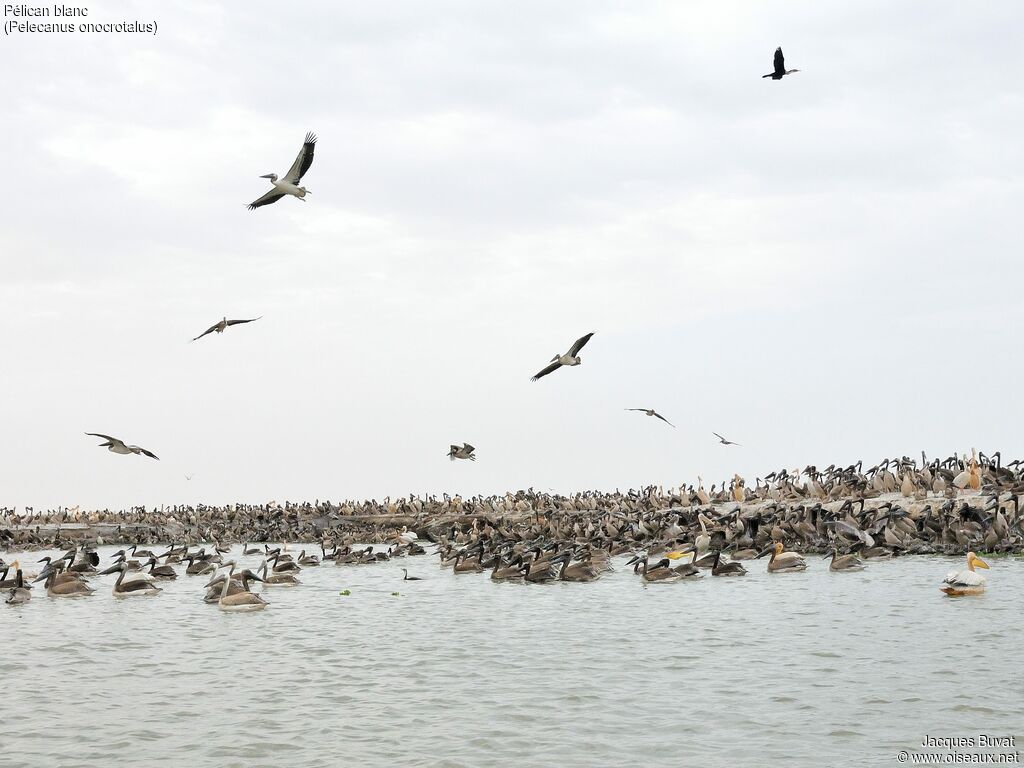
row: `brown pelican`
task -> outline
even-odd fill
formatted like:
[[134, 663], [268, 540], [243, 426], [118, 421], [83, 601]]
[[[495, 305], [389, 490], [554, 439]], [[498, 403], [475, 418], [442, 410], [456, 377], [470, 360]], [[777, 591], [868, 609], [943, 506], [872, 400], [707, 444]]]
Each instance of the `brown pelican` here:
[[783, 76], [800, 71], [796, 69], [786, 70], [785, 66], [783, 53], [781, 47], [778, 47], [774, 55], [774, 72], [761, 76], [764, 78], [771, 78], [774, 80], [780, 80]]
[[830, 571], [857, 571], [862, 570], [866, 567], [864, 561], [859, 558], [856, 554], [847, 554], [839, 557], [837, 547], [833, 546], [832, 551], [826, 554], [822, 559], [827, 559], [831, 558]]
[[[238, 319], [228, 320], [225, 316], [222, 320], [209, 327], [207, 330], [191, 340], [194, 341], [214, 332], [220, 334], [224, 332], [226, 328], [235, 325], [249, 323], [259, 320], [262, 316], [250, 319]], [[186, 475], [186, 479], [191, 479], [191, 475]]]
[[113, 587], [113, 596], [120, 598], [136, 596], [154, 596], [163, 590], [157, 587], [146, 578], [137, 578], [130, 581], [124, 581], [124, 577], [128, 573], [129, 569], [126, 563], [122, 562], [100, 573], [105, 574], [118, 570], [120, 573]]
[[711, 433], [716, 436], [721, 444], [726, 445], [734, 445], [739, 446], [741, 445], [732, 441], [728, 440], [716, 432]]
[[317, 137], [310, 131], [305, 138], [303, 146], [289, 170], [280, 181], [275, 173], [266, 174], [260, 177], [271, 180], [273, 188], [247, 206], [250, 211], [259, 207], [274, 203], [286, 195], [291, 195], [301, 200], [311, 192], [304, 187], [297, 185], [312, 164]]
[[295, 586], [301, 584], [294, 573], [268, 573], [268, 564], [266, 559], [264, 559], [258, 572], [262, 577], [263, 582], [268, 585], [285, 586]]
[[594, 334], [594, 332], [590, 332], [577, 340], [566, 354], [554, 356], [550, 364], [532, 377], [531, 380], [536, 381], [564, 366], [575, 366], [580, 365], [582, 361], [578, 354]]
[[451, 461], [458, 459], [467, 459], [475, 462], [476, 458], [474, 454], [475, 448], [471, 445], [465, 442], [462, 447], [452, 444], [447, 455]]
[[151, 452], [145, 449], [135, 445], [126, 445], [121, 439], [98, 433], [84, 433], [90, 436], [94, 436], [102, 438], [107, 442], [100, 444], [100, 447], [107, 447], [109, 451], [123, 455], [134, 454], [138, 455], [141, 454], [159, 460], [157, 456]]
[[228, 576], [222, 576], [223, 583], [218, 603], [219, 609], [228, 612], [251, 612], [264, 609], [269, 604], [259, 596], [245, 590], [229, 595], [231, 580]]
[[768, 547], [758, 554], [758, 558], [762, 557], [767, 554], [771, 553], [771, 557], [769, 561], [767, 570], [771, 573], [790, 572], [802, 571], [806, 569], [806, 563], [804, 557], [798, 553], [794, 552], [784, 552], [784, 545], [779, 541]]
[[712, 568], [712, 576], [742, 576], [747, 574], [746, 570], [739, 562], [720, 563], [721, 550], [716, 550], [714, 554], [715, 559]]
[[986, 580], [984, 576], [976, 572], [975, 567], [989, 569], [989, 565], [973, 552], [967, 552], [967, 569], [962, 571], [951, 571], [944, 580], [941, 589], [944, 593], [950, 596], [960, 596], [981, 594], [986, 589]]
[[19, 566], [19, 562], [15, 561], [14, 566], [16, 569], [16, 582], [9, 595], [6, 601], [7, 604], [21, 604], [27, 602], [31, 599], [31, 593], [30, 588], [24, 584], [22, 571]]
[[676, 427], [664, 417], [653, 409], [639, 408], [628, 408], [624, 410], [646, 413], [645, 414], [650, 417], [655, 417], [663, 421], [673, 427]]
[[87, 585], [83, 582], [76, 579], [57, 583], [58, 569], [54, 568], [49, 568], [44, 571], [45, 577], [45, 586], [47, 590], [47, 595], [51, 597], [78, 597], [91, 595], [95, 590]]

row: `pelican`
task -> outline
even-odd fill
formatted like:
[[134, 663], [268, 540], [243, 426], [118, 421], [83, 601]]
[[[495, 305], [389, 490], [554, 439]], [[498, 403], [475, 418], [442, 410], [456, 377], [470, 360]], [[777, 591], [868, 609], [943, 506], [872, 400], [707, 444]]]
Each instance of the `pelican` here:
[[402, 570], [404, 575], [402, 579], [406, 581], [413, 580], [422, 580], [422, 578], [417, 576], [409, 576], [407, 569], [403, 567]]
[[786, 70], [785, 67], [783, 53], [781, 47], [778, 47], [774, 55], [774, 72], [761, 76], [764, 78], [771, 78], [774, 80], [780, 80], [783, 76], [800, 71], [796, 69]]
[[[213, 332], [220, 334], [224, 332], [226, 328], [235, 325], [248, 323], [256, 321], [262, 318], [262, 316], [250, 319], [238, 319], [228, 320], [225, 316], [219, 321], [211, 326], [205, 331], [191, 340], [195, 341]], [[191, 475], [186, 475], [186, 479], [191, 479]]]
[[728, 440], [716, 432], [711, 433], [716, 436], [721, 444], [726, 445], [735, 445], [741, 447], [741, 445], [732, 441]]
[[157, 456], [151, 452], [145, 449], [135, 445], [126, 445], [121, 439], [98, 433], [84, 433], [88, 435], [102, 438], [107, 442], [100, 444], [100, 447], [107, 447], [109, 451], [122, 455], [135, 454], [137, 455], [142, 454], [154, 459], [159, 460]]
[[101, 573], [111, 573], [118, 569], [120, 573], [113, 587], [113, 595], [118, 598], [123, 598], [135, 596], [153, 596], [159, 594], [162, 590], [145, 578], [139, 578], [129, 581], [123, 581], [129, 570], [127, 564], [123, 562]]
[[833, 549], [822, 558], [827, 559], [831, 558], [830, 571], [857, 571], [865, 569], [865, 563], [855, 554], [848, 554], [839, 556], [837, 547], [833, 546]]
[[644, 413], [650, 417], [655, 417], [663, 421], [673, 427], [676, 426], [670, 422], [664, 417], [653, 409], [637, 408], [628, 408], [624, 410], [631, 411], [635, 411]]
[[946, 577], [941, 588], [944, 593], [950, 596], [959, 596], [980, 594], [985, 591], [986, 581], [984, 576], [976, 572], [975, 567], [989, 569], [989, 565], [973, 552], [967, 552], [967, 569], [962, 571], [951, 571]]
[[563, 366], [577, 366], [582, 362], [578, 354], [594, 334], [594, 332], [590, 332], [577, 340], [566, 354], [562, 355], [557, 355], [553, 357], [550, 364], [532, 377], [531, 380], [536, 381]]
[[231, 585], [231, 579], [227, 576], [222, 576], [223, 583], [218, 604], [220, 610], [228, 612], [251, 612], [264, 609], [269, 604], [256, 594], [246, 591], [241, 591], [234, 594], [229, 594], [229, 589]]
[[464, 443], [462, 447], [452, 444], [447, 455], [451, 461], [458, 459], [468, 459], [474, 462], [476, 458], [474, 454], [475, 448], [468, 443]]
[[807, 567], [803, 556], [795, 552], [784, 552], [784, 545], [780, 542], [776, 542], [773, 546], [769, 546], [756, 556], [759, 558], [767, 554], [771, 553], [771, 557], [767, 569], [770, 573], [803, 571]]
[[248, 205], [249, 210], [253, 210], [259, 207], [274, 203], [286, 195], [291, 195], [301, 200], [311, 192], [304, 187], [297, 185], [312, 164], [317, 137], [310, 131], [305, 138], [303, 146], [288, 172], [280, 181], [275, 173], [266, 174], [260, 177], [269, 179], [274, 187], [252, 203]]
[[714, 551], [714, 562], [712, 568], [712, 575], [725, 577], [734, 576], [743, 576], [747, 574], [746, 570], [740, 563], [736, 562], [720, 563], [721, 550]]
[[24, 584], [22, 571], [19, 566], [19, 562], [15, 561], [14, 565], [16, 569], [16, 582], [14, 587], [12, 588], [6, 601], [7, 604], [21, 604], [27, 602], [31, 599], [30, 587], [28, 587]]

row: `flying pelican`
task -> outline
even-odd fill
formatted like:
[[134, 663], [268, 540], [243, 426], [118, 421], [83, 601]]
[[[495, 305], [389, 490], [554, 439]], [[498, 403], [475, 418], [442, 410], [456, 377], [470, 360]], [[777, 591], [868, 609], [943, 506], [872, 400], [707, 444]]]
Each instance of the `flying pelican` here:
[[157, 456], [151, 452], [145, 449], [135, 445], [126, 445], [122, 440], [106, 435], [98, 433], [84, 433], [90, 436], [94, 436], [102, 438], [108, 442], [100, 444], [100, 447], [107, 447], [109, 451], [119, 454], [125, 455], [132, 454], [142, 454], [154, 459], [159, 460]]
[[720, 443], [724, 445], [735, 445], [740, 446], [740, 444], [734, 442], [727, 439], [715, 432], [712, 433], [718, 438]]
[[958, 596], [980, 594], [985, 590], [986, 580], [984, 576], [975, 571], [976, 567], [985, 569], [989, 568], [988, 564], [973, 552], [967, 552], [967, 569], [962, 571], [951, 571], [944, 580], [941, 589], [944, 593], [950, 596]]
[[583, 348], [594, 334], [594, 331], [580, 338], [573, 344], [568, 353], [561, 355], [557, 355], [553, 357], [550, 364], [532, 377], [531, 380], [536, 381], [545, 376], [553, 372], [562, 366], [576, 366], [581, 363], [581, 359], [578, 355], [579, 351]]
[[261, 318], [262, 316], [250, 319], [241, 319], [227, 320], [226, 316], [221, 320], [214, 324], [198, 336], [193, 338], [192, 341], [197, 340], [213, 332], [220, 334], [228, 327], [233, 325], [253, 322]]
[[774, 72], [761, 76], [764, 78], [771, 78], [774, 80], [780, 80], [783, 76], [800, 71], [797, 69], [786, 70], [785, 67], [783, 53], [781, 47], [778, 47], [774, 55]]
[[653, 409], [637, 408], [628, 408], [624, 410], [631, 411], [644, 412], [648, 416], [652, 416], [657, 418], [663, 421], [673, 427], [676, 426], [670, 422], [664, 417]]
[[468, 443], [464, 443], [462, 447], [455, 445], [450, 445], [450, 449], [447, 455], [451, 461], [458, 459], [468, 459], [474, 462], [476, 458], [474, 454], [475, 448]]
[[317, 137], [310, 131], [305, 138], [303, 147], [289, 170], [280, 181], [275, 173], [266, 174], [260, 177], [269, 179], [273, 185], [272, 189], [247, 206], [250, 210], [273, 203], [286, 195], [291, 195], [301, 200], [311, 192], [304, 187], [297, 185], [312, 164]]

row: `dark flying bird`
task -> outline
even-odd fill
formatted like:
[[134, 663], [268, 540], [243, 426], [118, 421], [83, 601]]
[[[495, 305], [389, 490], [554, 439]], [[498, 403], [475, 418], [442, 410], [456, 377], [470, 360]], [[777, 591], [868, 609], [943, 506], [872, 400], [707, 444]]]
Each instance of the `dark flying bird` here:
[[635, 411], [644, 413], [648, 416], [652, 416], [657, 418], [663, 421], [673, 427], [676, 426], [670, 422], [664, 417], [653, 409], [637, 408], [628, 408], [624, 410], [631, 411]]
[[224, 332], [227, 327], [239, 324], [254, 322], [263, 316], [250, 319], [241, 319], [229, 320], [225, 317], [213, 325], [197, 337], [193, 337], [192, 341], [198, 340], [208, 334], [215, 332], [219, 334]]
[[774, 57], [774, 72], [761, 76], [764, 78], [771, 78], [774, 80], [779, 80], [784, 76], [801, 70], [796, 69], [786, 70], [785, 67], [783, 53], [781, 47], [776, 49]]
[[712, 433], [718, 438], [720, 443], [724, 445], [736, 445], [742, 447], [740, 444], [727, 440], [727, 439], [715, 432]]
[[583, 348], [594, 334], [594, 331], [580, 338], [573, 344], [568, 353], [554, 356], [550, 364], [532, 377], [531, 380], [536, 381], [563, 366], [576, 366], [582, 363], [581, 359], [578, 355], [579, 351]]
[[450, 445], [450, 449], [447, 455], [452, 462], [456, 459], [468, 459], [474, 462], [476, 458], [474, 454], [475, 448], [468, 443], [464, 443], [462, 447], [455, 445]]
[[121, 439], [98, 433], [84, 433], [90, 436], [94, 436], [102, 438], [107, 442], [100, 444], [100, 447], [107, 447], [109, 451], [119, 454], [125, 455], [132, 454], [141, 454], [159, 460], [159, 457], [147, 450], [138, 446], [132, 445], [126, 445]]
[[306, 135], [303, 146], [289, 170], [280, 181], [275, 173], [266, 174], [260, 177], [269, 179], [274, 187], [252, 203], [248, 205], [249, 210], [253, 210], [259, 207], [274, 203], [286, 195], [291, 195], [300, 200], [312, 192], [303, 187], [297, 185], [312, 164], [317, 137], [311, 132]]

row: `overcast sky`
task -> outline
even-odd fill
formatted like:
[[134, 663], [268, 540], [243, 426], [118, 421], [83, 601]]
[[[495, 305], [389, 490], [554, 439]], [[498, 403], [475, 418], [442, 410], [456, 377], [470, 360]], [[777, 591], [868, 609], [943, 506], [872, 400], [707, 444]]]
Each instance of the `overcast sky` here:
[[[483, 2], [197, 2], [90, 4], [91, 20], [158, 19], [158, 35], [24, 36], [2, 38], [4, 176], [0, 236], [0, 505], [119, 507], [138, 504], [356, 498], [413, 493], [633, 487], [762, 475], [776, 468], [979, 449], [1021, 455], [1022, 181], [1024, 7], [1018, 2]], [[253, 212], [244, 207], [269, 187], [260, 174], [286, 171], [310, 129], [319, 135], [305, 203], [289, 198]], [[591, 330], [582, 365], [532, 383], [529, 377]], [[105, 432], [155, 451], [162, 461], [110, 454], [83, 432]], [[797, 73], [778, 82], [762, 79], [779, 44]], [[221, 316], [264, 319], [188, 343]], [[475, 444], [477, 462], [447, 461], [449, 442]], [[623, 408], [657, 407], [678, 429]], [[744, 445], [721, 447], [712, 429]]]

